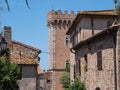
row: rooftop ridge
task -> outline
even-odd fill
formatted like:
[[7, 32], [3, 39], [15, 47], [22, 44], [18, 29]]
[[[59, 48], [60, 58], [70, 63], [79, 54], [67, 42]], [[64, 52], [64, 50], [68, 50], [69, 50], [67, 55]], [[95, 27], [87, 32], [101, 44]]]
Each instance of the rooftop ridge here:
[[40, 53], [41, 51], [41, 50], [36, 48], [29, 45], [24, 44], [20, 42], [13, 40], [11, 41], [14, 43], [16, 43], [24, 46], [31, 49], [35, 50]]
[[47, 14], [56, 15], [71, 15], [71, 16], [75, 15], [74, 11], [71, 11], [69, 14], [67, 10], [66, 9], [63, 13], [61, 10], [54, 11], [56, 10], [52, 10]]
[[68, 25], [69, 21], [71, 23], [75, 17], [77, 15], [73, 12], [75, 11], [71, 11], [69, 14], [67, 10], [66, 9], [63, 13], [61, 10], [56, 11], [52, 10], [49, 12], [48, 13], [47, 18], [47, 22], [48, 26], [51, 26], [49, 25], [57, 22], [57, 24], [67, 22]]
[[56, 11], [52, 10], [48, 13], [47, 18], [47, 20], [50, 21], [50, 20], [54, 20], [57, 19], [55, 20], [60, 19], [68, 19], [73, 18], [77, 15], [73, 12], [75, 11], [71, 11], [69, 14], [67, 10], [66, 9], [63, 13], [61, 10]]
[[97, 10], [85, 11], [81, 11], [77, 13], [80, 14], [98, 14], [103, 15], [101, 14], [106, 15], [115, 15], [115, 14], [114, 10], [110, 9], [112, 10]]

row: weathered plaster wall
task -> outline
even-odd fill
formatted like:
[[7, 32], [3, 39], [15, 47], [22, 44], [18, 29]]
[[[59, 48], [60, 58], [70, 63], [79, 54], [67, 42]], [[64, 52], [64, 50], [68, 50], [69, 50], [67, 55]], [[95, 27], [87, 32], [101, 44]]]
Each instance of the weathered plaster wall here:
[[[92, 32], [91, 19], [90, 17], [86, 18], [82, 18], [80, 22], [79, 23], [76, 28], [79, 29], [80, 26], [81, 28], [81, 40], [84, 40], [90, 37], [91, 35], [92, 37]], [[112, 21], [114, 19], [112, 17], [110, 18], [111, 17], [107, 18], [101, 17], [97, 17], [93, 19], [93, 24], [94, 34], [95, 34], [105, 29], [107, 25], [108, 21]]]
[[21, 66], [22, 68], [22, 76], [21, 80], [18, 80], [18, 84], [20, 88], [20, 90], [36, 90], [36, 84], [37, 80], [36, 82], [37, 78], [37, 74], [36, 65], [23, 65]]
[[[115, 87], [115, 83], [114, 79], [115, 81], [114, 68], [115, 70], [114, 65], [114, 60], [116, 56], [114, 55], [115, 51], [114, 50], [114, 46], [113, 35], [111, 34], [107, 34], [105, 35], [95, 39], [91, 40], [92, 41], [88, 43], [90, 44], [86, 44], [82, 46], [77, 50], [76, 55], [76, 60], [80, 60], [81, 64], [80, 62], [81, 68], [81, 80], [84, 81], [87, 88], [87, 90], [94, 90], [98, 87], [102, 90], [116, 90], [114, 89]], [[97, 51], [98, 52], [101, 51], [102, 55], [102, 70], [98, 70], [97, 59], [98, 59], [97, 55]], [[86, 60], [85, 62], [85, 57], [83, 56], [87, 55], [87, 71], [85, 70]]]

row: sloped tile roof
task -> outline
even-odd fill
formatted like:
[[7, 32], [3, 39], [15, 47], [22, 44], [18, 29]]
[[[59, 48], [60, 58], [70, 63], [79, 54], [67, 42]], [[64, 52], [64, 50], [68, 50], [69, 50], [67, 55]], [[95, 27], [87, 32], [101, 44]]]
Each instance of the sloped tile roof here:
[[38, 61], [36, 57], [36, 59], [28, 58], [30, 57], [25, 57], [21, 56], [21, 58], [19, 54], [11, 54], [10, 57], [10, 62], [20, 64], [29, 64], [27, 65], [32, 64], [38, 64]]
[[107, 18], [106, 16], [111, 16], [109, 17], [117, 16], [114, 10], [99, 10], [97, 11], [86, 11], [78, 12], [78, 13], [72, 24], [66, 33], [66, 35], [70, 35], [71, 33], [75, 28], [81, 19], [82, 18], [87, 16], [88, 17], [92, 15], [97, 16], [105, 16]]
[[84, 46], [84, 45], [89, 43], [90, 42], [95, 41], [96, 38], [101, 37], [106, 35], [106, 32], [108, 35], [110, 31], [115, 32], [116, 32], [116, 29], [117, 31], [120, 26], [120, 24], [115, 24], [117, 25], [108, 26], [110, 27], [106, 28], [102, 31], [92, 36], [85, 40], [81, 41], [75, 46], [70, 49], [78, 50], [79, 47]]
[[40, 74], [44, 72], [38, 64], [37, 69], [37, 73]]
[[17, 53], [21, 52], [21, 54], [22, 54], [26, 57], [30, 57], [34, 59], [37, 57], [38, 57], [38, 56], [41, 52], [41, 50], [36, 48], [29, 45], [27, 45], [17, 41], [14, 41], [12, 40], [13, 47], [12, 50], [14, 53]]
[[97, 10], [95, 11], [85, 11], [77, 13], [79, 14], [93, 14], [106, 15], [115, 15], [115, 11], [113, 10]]

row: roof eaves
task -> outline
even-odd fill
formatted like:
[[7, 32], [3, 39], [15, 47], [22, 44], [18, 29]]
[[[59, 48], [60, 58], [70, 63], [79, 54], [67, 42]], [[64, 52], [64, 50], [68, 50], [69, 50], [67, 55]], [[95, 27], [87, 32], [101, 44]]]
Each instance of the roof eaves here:
[[100, 36], [108, 31], [110, 31], [114, 29], [118, 29], [119, 26], [120, 28], [120, 24], [116, 24], [118, 25], [111, 26], [102, 31], [98, 33], [93, 36], [92, 36], [89, 38], [85, 40], [80, 42], [75, 46], [70, 49], [72, 49], [77, 50], [78, 48], [79, 47], [80, 47], [87, 43], [91, 41], [97, 37]]
[[73, 21], [72, 24], [66, 33], [66, 35], [70, 35], [74, 29], [77, 25], [77, 24], [80, 20], [82, 16], [81, 17], [78, 13], [76, 17]]
[[14, 40], [12, 40], [12, 42], [20, 45], [24, 46], [33, 50], [35, 50], [39, 53], [41, 53], [41, 50], [36, 48], [22, 43]]

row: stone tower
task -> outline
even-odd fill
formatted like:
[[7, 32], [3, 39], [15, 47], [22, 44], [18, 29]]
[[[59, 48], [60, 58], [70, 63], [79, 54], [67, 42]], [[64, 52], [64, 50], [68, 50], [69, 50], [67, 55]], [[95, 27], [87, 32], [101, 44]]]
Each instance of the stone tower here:
[[65, 10], [63, 14], [60, 10], [56, 11], [53, 10], [49, 12], [47, 17], [47, 21], [49, 30], [49, 42], [50, 58], [50, 69], [52, 72], [52, 86], [51, 90], [63, 90], [62, 85], [60, 83], [60, 78], [63, 73], [64, 72], [66, 67], [66, 63], [69, 61], [70, 57], [69, 42], [69, 36], [66, 36], [66, 33], [72, 22], [75, 17], [75, 15], [73, 11], [69, 14]]

